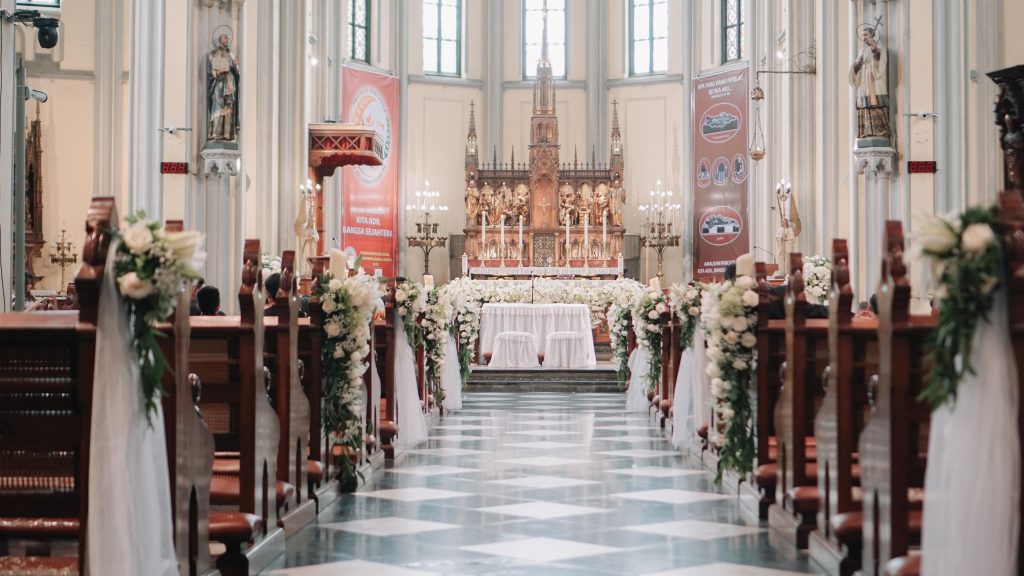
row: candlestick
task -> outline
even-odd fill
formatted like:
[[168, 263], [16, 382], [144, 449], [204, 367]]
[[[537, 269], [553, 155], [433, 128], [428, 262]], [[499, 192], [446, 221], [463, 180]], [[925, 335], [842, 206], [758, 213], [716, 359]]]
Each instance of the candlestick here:
[[500, 221], [499, 246], [499, 255], [501, 262], [501, 266], [504, 267], [505, 265], [505, 228], [506, 216], [502, 214]]
[[487, 214], [486, 212], [482, 212], [481, 240], [481, 244], [480, 257], [482, 264], [486, 259], [486, 249], [486, 236]]
[[519, 248], [519, 262], [520, 268], [522, 265], [523, 256], [524, 248], [524, 218], [522, 214], [519, 217], [518, 244]]
[[570, 222], [568, 214], [566, 218], [565, 245], [565, 250], [566, 266], [569, 266], [570, 250]]
[[589, 261], [590, 253], [589, 230], [589, 214], [584, 214], [584, 248], [585, 252], [584, 257], [585, 265], [587, 265]]

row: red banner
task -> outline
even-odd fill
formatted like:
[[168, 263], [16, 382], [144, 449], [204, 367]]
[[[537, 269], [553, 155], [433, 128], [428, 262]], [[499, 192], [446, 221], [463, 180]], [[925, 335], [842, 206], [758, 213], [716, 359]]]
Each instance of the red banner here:
[[723, 276], [725, 268], [739, 256], [749, 251], [748, 216], [748, 187], [749, 159], [747, 153], [748, 132], [747, 125], [748, 69], [742, 68], [697, 78], [694, 82], [693, 105], [694, 178], [693, 183], [693, 278], [705, 280]]
[[353, 247], [362, 258], [362, 266], [371, 274], [379, 268], [385, 277], [395, 277], [397, 270], [398, 238], [399, 130], [399, 87], [397, 78], [343, 66], [342, 81], [343, 117], [345, 121], [364, 124], [375, 129], [383, 145], [383, 165], [374, 167], [366, 166], [354, 166], [345, 171], [342, 202], [342, 248]]

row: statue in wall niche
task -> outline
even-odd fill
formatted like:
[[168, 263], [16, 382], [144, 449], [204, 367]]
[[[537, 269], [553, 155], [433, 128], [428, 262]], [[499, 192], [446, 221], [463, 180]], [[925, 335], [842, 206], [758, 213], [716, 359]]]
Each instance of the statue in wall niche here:
[[231, 53], [232, 34], [230, 28], [221, 25], [214, 33], [214, 49], [209, 52], [207, 58], [207, 81], [208, 141], [236, 142], [240, 127], [239, 98], [240, 75], [237, 58]]
[[623, 221], [622, 212], [625, 205], [625, 192], [619, 181], [616, 181], [611, 192], [611, 204], [610, 208], [612, 225], [618, 227], [623, 227]]
[[606, 184], [601, 183], [595, 189], [592, 213], [595, 219], [594, 224], [603, 224], [610, 206], [609, 192]]
[[780, 182], [776, 189], [780, 225], [776, 234], [777, 246], [776, 262], [779, 267], [776, 273], [776, 277], [786, 277], [789, 273], [790, 254], [796, 252], [796, 242], [802, 230], [802, 224], [798, 210], [796, 198], [792, 190], [792, 184]]
[[466, 192], [466, 202], [467, 222], [471, 224], [478, 224], [478, 222], [480, 211], [480, 193], [475, 181], [471, 181]]
[[857, 135], [859, 147], [879, 146], [889, 146], [892, 136], [889, 119], [889, 102], [887, 68], [887, 51], [884, 45], [879, 42], [878, 33], [879, 18], [873, 25], [860, 25], [858, 31], [863, 44], [858, 57], [850, 68], [849, 82], [856, 90], [856, 106], [858, 122]]
[[577, 224], [576, 219], [577, 215], [576, 200], [576, 193], [570, 184], [565, 184], [560, 188], [559, 195], [559, 220], [562, 225], [573, 225]]
[[529, 224], [529, 195], [527, 187], [523, 184], [519, 184], [516, 188], [515, 193], [515, 198], [513, 208], [513, 223], [518, 225], [520, 216], [522, 217], [524, 226]]

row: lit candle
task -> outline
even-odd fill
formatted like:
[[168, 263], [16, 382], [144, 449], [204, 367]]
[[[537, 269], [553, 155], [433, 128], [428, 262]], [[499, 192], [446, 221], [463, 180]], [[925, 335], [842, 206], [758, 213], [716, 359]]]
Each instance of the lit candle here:
[[345, 253], [338, 249], [331, 249], [329, 253], [329, 272], [334, 278], [343, 279], [347, 277], [347, 257]]
[[565, 251], [566, 263], [568, 267], [569, 261], [570, 239], [570, 221], [567, 215], [566, 220], [565, 243]]
[[603, 245], [607, 244], [608, 239], [607, 236], [607, 211], [604, 211], [602, 217], [602, 243]]
[[499, 244], [499, 248], [502, 252], [501, 256], [502, 260], [504, 259], [505, 239], [505, 222], [506, 216], [502, 215], [500, 222]]
[[589, 249], [590, 245], [589, 238], [589, 214], [584, 214], [584, 240], [585, 258], [589, 259]]
[[434, 288], [434, 279], [433, 275], [425, 274], [423, 277], [423, 284], [425, 289], [429, 291]]
[[523, 237], [524, 239], [524, 216], [520, 214], [519, 219], [518, 242], [520, 253], [520, 259], [522, 259], [522, 254], [524, 246]]
[[650, 289], [660, 292], [661, 290], [660, 279], [656, 276], [649, 279], [649, 285]]

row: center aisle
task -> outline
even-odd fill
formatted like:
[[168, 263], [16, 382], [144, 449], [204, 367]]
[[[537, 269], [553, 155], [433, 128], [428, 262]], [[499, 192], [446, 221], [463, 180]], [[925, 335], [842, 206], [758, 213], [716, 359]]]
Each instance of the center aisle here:
[[446, 417], [432, 430], [429, 442], [410, 452], [404, 464], [384, 474], [376, 490], [345, 496], [321, 514], [318, 523], [289, 538], [287, 557], [274, 563], [268, 573], [278, 576], [418, 576], [432, 574], [570, 575], [779, 576], [816, 573], [805, 556], [785, 547], [771, 548], [766, 528], [749, 525], [741, 516], [738, 502], [715, 487], [711, 475], [673, 449], [645, 415], [625, 414], [623, 394], [476, 393], [465, 396], [464, 409]]

